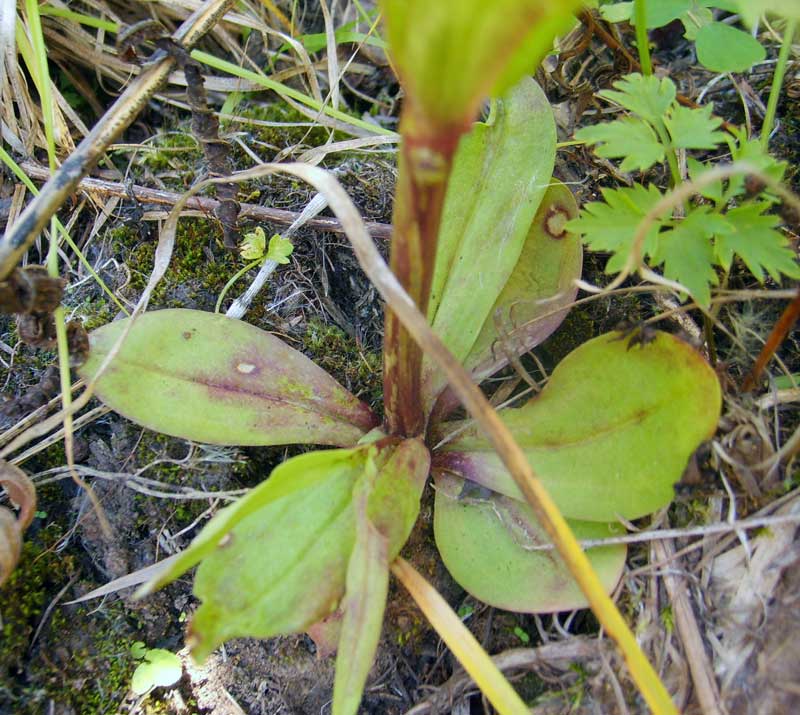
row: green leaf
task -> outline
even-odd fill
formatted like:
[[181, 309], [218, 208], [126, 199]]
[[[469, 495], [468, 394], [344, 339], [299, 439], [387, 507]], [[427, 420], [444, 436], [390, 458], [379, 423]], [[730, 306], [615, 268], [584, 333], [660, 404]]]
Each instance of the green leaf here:
[[[645, 13], [646, 25], [648, 29], [661, 27], [677, 19], [692, 7], [692, 0], [652, 0], [646, 3]], [[603, 5], [600, 9], [602, 17], [608, 21], [615, 23], [625, 21], [635, 24], [634, 9], [634, 2], [621, 2], [610, 5]]]
[[581, 128], [575, 134], [575, 138], [591, 144], [598, 144], [594, 150], [599, 156], [606, 158], [616, 158], [625, 157], [620, 167], [622, 171], [646, 170], [656, 163], [664, 161], [664, 148], [650, 125], [643, 120], [632, 117], [626, 117], [614, 121]]
[[[750, 139], [745, 128], [736, 128], [734, 137], [729, 137], [728, 142], [731, 152], [731, 161], [744, 161], [750, 163], [776, 181], [782, 182], [788, 165], [785, 161], [778, 160], [766, 150], [759, 139]], [[745, 176], [738, 175], [730, 178], [727, 193], [728, 198], [742, 195], [745, 191]]]
[[[532, 547], [551, 543], [527, 505], [514, 499], [489, 492], [485, 495], [471, 494], [463, 481], [443, 473], [436, 473], [436, 487], [434, 528], [437, 547], [448, 570], [456, 581], [476, 598], [495, 607], [516, 612], [546, 613], [587, 607], [587, 601], [556, 551], [531, 551]], [[613, 590], [624, 568], [626, 548], [623, 544], [589, 549], [587, 555], [607, 591]], [[624, 533], [624, 529], [618, 524], [570, 520], [569, 525], [578, 539], [606, 538]]]
[[639, 73], [632, 73], [624, 77], [613, 84], [616, 90], [602, 90], [599, 95], [627, 109], [653, 125], [658, 125], [671, 106], [676, 96], [676, 88], [674, 83], [666, 77], [661, 79], [654, 76], [644, 76]]
[[247, 260], [257, 260], [264, 256], [266, 248], [266, 236], [263, 228], [258, 225], [252, 232], [245, 234], [244, 238], [239, 248], [241, 257]]
[[[189, 310], [163, 310], [143, 314], [133, 326], [120, 351], [96, 384], [96, 394], [101, 400], [122, 415], [150, 429], [204, 443], [237, 445], [314, 444], [352, 445], [378, 421], [371, 411], [313, 362], [272, 335], [243, 322], [212, 313]], [[120, 320], [92, 332], [90, 358], [79, 371], [84, 378], [91, 380], [129, 321]]]
[[289, 257], [293, 251], [293, 243], [288, 239], [284, 238], [279, 234], [275, 234], [270, 238], [269, 245], [266, 256], [267, 260], [272, 260], [279, 264], [289, 264]]
[[[366, 511], [375, 530], [387, 544], [387, 558], [394, 558], [408, 537], [418, 512], [420, 495], [429, 469], [429, 454], [420, 440], [406, 440], [398, 445], [394, 438], [351, 449], [307, 453], [286, 461], [274, 470], [272, 476], [237, 502], [219, 512], [168, 569], [139, 592], [145, 594], [173, 580], [200, 561], [193, 592], [203, 602], [192, 618], [188, 640], [194, 656], [200, 661], [225, 640], [240, 636], [265, 637], [302, 631], [332, 612], [344, 593], [347, 569], [356, 536], [356, 511], [353, 504], [353, 493], [360, 494], [371, 484]], [[386, 494], [394, 493], [399, 508], [392, 512]]]
[[681, 106], [676, 104], [665, 118], [665, 123], [670, 134], [674, 148], [697, 149], [713, 149], [726, 140], [726, 134], [717, 130], [722, 123], [722, 119], [711, 116], [712, 106], [708, 105], [694, 109]]
[[711, 241], [715, 233], [726, 230], [727, 226], [724, 218], [707, 207], [696, 207], [670, 230], [660, 233], [658, 243], [658, 251], [653, 257], [654, 265], [664, 263], [664, 276], [679, 282], [688, 288], [693, 298], [702, 305], [708, 307], [711, 299], [710, 286], [718, 284], [718, 277], [713, 268], [715, 257]]
[[[719, 208], [723, 208], [727, 203], [725, 200], [722, 181], [715, 181], [710, 184], [703, 186], [699, 193], [704, 197], [714, 202]], [[713, 167], [703, 163], [692, 157], [687, 157], [687, 165], [689, 177], [692, 181], [696, 181], [705, 173]]]
[[371, 668], [380, 637], [388, 589], [389, 574], [388, 541], [370, 522], [367, 515], [365, 492], [356, 507], [357, 515], [356, 541], [348, 564], [345, 596], [342, 603], [342, 609], [344, 614], [337, 656], [332, 711], [333, 715], [353, 715], [357, 713], [368, 674]]
[[[646, 345], [630, 347], [618, 332], [592, 339], [567, 356], [556, 368], [543, 392], [520, 408], [503, 410], [501, 416], [565, 517], [579, 520], [608, 521], [638, 518], [671, 502], [673, 484], [678, 481], [692, 452], [715, 431], [722, 399], [716, 375], [696, 350], [672, 335], [657, 332]], [[507, 496], [521, 500], [521, 494], [487, 440], [476, 427], [454, 422], [452, 432], [467, 426], [434, 457], [434, 468], [448, 471]]]
[[[582, 249], [579, 237], [566, 230], [566, 222], [576, 217], [578, 209], [571, 191], [562, 183], [553, 180], [543, 198], [532, 223], [515, 268], [493, 306], [464, 364], [478, 380], [491, 376], [508, 363], [507, 351], [523, 354], [542, 342], [558, 327], [566, 316], [567, 310], [557, 310], [572, 303], [577, 293], [575, 282], [581, 276], [582, 262]], [[498, 336], [497, 319], [504, 328], [505, 337]], [[498, 349], [499, 339], [507, 340], [506, 350]]]
[[138, 665], [133, 674], [131, 684], [131, 691], [140, 696], [145, 694], [155, 687], [166, 687], [175, 684], [180, 678], [182, 674], [182, 664], [180, 658], [175, 654], [163, 649], [148, 649], [144, 654], [144, 661]]
[[749, 70], [753, 64], [762, 60], [766, 57], [766, 52], [762, 45], [748, 33], [720, 22], [714, 22], [705, 26], [698, 31], [696, 39], [697, 56], [700, 63], [708, 69], [715, 72], [744, 72]]
[[[554, 163], [556, 134], [552, 111], [543, 92], [533, 80], [525, 79], [499, 104], [493, 125], [478, 124], [463, 138], [456, 154], [443, 211], [428, 315], [436, 332], [458, 359], [465, 360], [497, 298], [515, 267], [538, 207], [549, 183]], [[426, 395], [433, 396], [444, 383], [440, 375], [434, 379], [438, 387], [425, 387]], [[424, 369], [428, 380], [439, 372], [428, 361]]]
[[[632, 249], [637, 228], [642, 219], [662, 197], [660, 191], [652, 184], [646, 188], [638, 183], [633, 186], [619, 189], [601, 189], [605, 202], [593, 202], [584, 206], [579, 217], [568, 222], [567, 230], [582, 236], [587, 246], [596, 251], [609, 251], [614, 254], [609, 260], [605, 269], [607, 273], [615, 273], [623, 268]], [[655, 250], [657, 235], [662, 221], [656, 221], [647, 234], [644, 246], [645, 254], [649, 255]]]
[[727, 230], [716, 234], [715, 249], [719, 262], [727, 271], [730, 267], [734, 254], [740, 256], [751, 272], [760, 282], [764, 282], [764, 272], [768, 273], [776, 282], [780, 282], [780, 273], [795, 279], [800, 278], [800, 266], [787, 238], [776, 228], [780, 222], [779, 216], [762, 213], [771, 207], [768, 202], [746, 204], [729, 210], [725, 215]]
[[599, 9], [602, 18], [608, 22], [613, 23], [617, 23], [627, 21], [631, 21], [634, 13], [634, 2], [616, 2], [618, 3], [605, 4], [601, 5]]
[[700, 29], [713, 21], [713, 12], [707, 7], [703, 7], [695, 1], [692, 7], [686, 12], [681, 15], [680, 19], [685, 28], [684, 36], [687, 40], [694, 41]]
[[526, 73], [531, 73], [538, 63], [551, 48], [555, 36], [569, 24], [576, 1], [553, 2], [546, 0], [496, 0], [489, 4], [481, 0], [443, 0], [432, 3], [427, 0], [383, 0], [380, 4], [386, 23], [386, 33], [394, 63], [406, 91], [407, 102], [419, 120], [439, 129], [462, 127], [475, 116], [481, 100], [492, 92], [500, 94], [515, 84]]

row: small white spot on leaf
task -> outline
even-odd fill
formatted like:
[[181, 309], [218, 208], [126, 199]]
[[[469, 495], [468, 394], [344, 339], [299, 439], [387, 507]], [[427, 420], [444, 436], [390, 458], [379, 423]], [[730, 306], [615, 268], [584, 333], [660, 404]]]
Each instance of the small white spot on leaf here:
[[242, 363], [237, 364], [236, 369], [239, 372], [243, 374], [249, 374], [253, 372], [256, 367], [254, 364], [242, 362]]

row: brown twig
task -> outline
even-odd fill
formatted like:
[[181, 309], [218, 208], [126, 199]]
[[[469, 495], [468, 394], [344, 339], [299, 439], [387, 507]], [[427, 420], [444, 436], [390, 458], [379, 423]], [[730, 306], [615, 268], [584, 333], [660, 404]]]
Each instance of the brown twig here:
[[[182, 198], [179, 193], [93, 178], [88, 177], [81, 180], [76, 189], [129, 199], [133, 198], [142, 203], [173, 206]], [[300, 214], [295, 212], [253, 204], [245, 203], [241, 204], [240, 217], [287, 226], [292, 224]], [[346, 232], [337, 218], [319, 216], [308, 220], [306, 224], [309, 228], [341, 234]], [[189, 199], [185, 208], [201, 211], [212, 216], [219, 203], [217, 199], [196, 196]], [[31, 179], [47, 180], [50, 172], [47, 168], [33, 162], [23, 162], [19, 165]], [[387, 240], [391, 237], [392, 225], [374, 222], [367, 222], [366, 226], [370, 234], [377, 239]]]
[[[600, 38], [612, 51], [617, 52], [622, 55], [629, 64], [632, 71], [641, 72], [641, 66], [637, 59], [610, 33], [598, 21], [589, 10], [583, 10], [576, 14], [578, 19]], [[695, 109], [701, 107], [696, 102], [682, 94], [678, 93], [676, 99], [680, 105], [690, 108]], [[734, 124], [723, 120], [721, 127], [733, 134], [737, 128]]]
[[[675, 624], [682, 643], [696, 693], [703, 715], [723, 715], [727, 712], [721, 702], [719, 690], [697, 621], [689, 594], [684, 580], [671, 572], [664, 575], [664, 581], [675, 618]], [[654, 548], [658, 561], [662, 562], [674, 557], [675, 549], [671, 542], [654, 542]]]
[[785, 309], [770, 333], [750, 372], [742, 383], [741, 392], [750, 392], [756, 385], [762, 372], [786, 337], [800, 316], [800, 287], [798, 287], [797, 295]]

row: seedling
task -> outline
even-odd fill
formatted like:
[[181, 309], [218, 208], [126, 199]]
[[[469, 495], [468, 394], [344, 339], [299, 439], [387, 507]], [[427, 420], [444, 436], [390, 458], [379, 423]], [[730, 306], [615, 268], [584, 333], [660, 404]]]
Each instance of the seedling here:
[[[539, 396], [496, 417], [462, 369], [479, 382], [505, 367], [557, 329], [573, 299], [581, 265], [581, 244], [564, 226], [577, 212], [570, 191], [552, 180], [556, 134], [551, 110], [540, 88], [523, 74], [549, 50], [554, 34], [569, 19], [570, 3], [506, 0], [494, 3], [385, 0], [388, 40], [406, 94], [392, 245], [392, 270], [412, 301], [399, 299], [394, 278], [371, 272], [389, 302], [384, 347], [385, 422], [316, 365], [271, 334], [224, 316], [189, 310], [161, 310], [105, 326], [92, 334], [92, 353], [81, 373], [91, 381], [108, 355], [114, 357], [95, 382], [98, 396], [121, 414], [149, 428], [196, 441], [232, 445], [312, 444], [336, 447], [291, 457], [242, 499], [218, 512], [191, 544], [142, 590], [149, 593], [198, 564], [194, 592], [202, 603], [191, 618], [187, 640], [194, 656], [202, 660], [229, 637], [264, 637], [313, 629], [338, 645], [333, 713], [355, 713], [380, 636], [390, 568], [415, 594], [423, 611], [440, 627], [446, 641], [501, 713], [528, 712], [508, 684], [497, 680], [489, 660], [475, 668], [477, 645], [467, 632], [453, 636], [461, 621], [399, 555], [417, 518], [422, 491], [432, 475], [436, 487], [434, 533], [446, 566], [467, 590], [488, 603], [515, 611], [542, 613], [591, 605], [624, 650], [632, 673], [656, 712], [675, 712], [669, 698], [606, 594], [616, 585], [625, 561], [624, 545], [580, 551], [572, 536], [594, 538], [621, 533], [620, 519], [636, 519], [666, 505], [692, 451], [714, 431], [720, 410], [720, 388], [713, 372], [697, 352], [677, 338], [663, 333], [632, 349], [617, 333], [596, 337], [564, 358]], [[341, 191], [322, 179], [340, 216], [347, 216], [357, 253], [365, 230]], [[491, 121], [470, 124], [488, 93], [499, 96]], [[453, 420], [460, 399], [481, 422]], [[317, 181], [324, 172], [306, 166], [286, 169]], [[567, 565], [554, 553], [534, 549], [552, 537]], [[428, 340], [424, 353], [415, 338]]]
[[131, 654], [134, 659], [140, 661], [133, 674], [131, 682], [131, 691], [140, 696], [145, 695], [156, 687], [168, 687], [174, 685], [182, 676], [182, 664], [180, 658], [168, 650], [156, 648], [148, 649], [142, 641], [136, 641], [131, 648]]

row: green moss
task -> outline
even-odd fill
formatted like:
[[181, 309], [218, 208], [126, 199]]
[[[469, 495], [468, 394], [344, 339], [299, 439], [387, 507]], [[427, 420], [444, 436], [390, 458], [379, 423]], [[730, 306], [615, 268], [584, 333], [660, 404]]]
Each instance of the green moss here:
[[[67, 582], [75, 569], [74, 560], [55, 553], [50, 547], [61, 535], [57, 526], [51, 525], [41, 531], [35, 540], [25, 541], [19, 564], [8, 580], [0, 589], [0, 616], [2, 620], [2, 645], [0, 649], [0, 677], [12, 677], [22, 669], [30, 641], [47, 606], [55, 588]], [[54, 613], [52, 618], [59, 619], [58, 613]]]
[[[330, 131], [318, 124], [313, 127], [305, 126], [286, 126], [293, 124], [307, 125], [312, 121], [292, 107], [282, 102], [272, 103], [254, 103], [240, 105], [236, 111], [237, 115], [245, 119], [251, 119], [266, 122], [278, 123], [278, 126], [251, 125], [245, 122], [227, 121], [232, 126], [247, 126], [255, 139], [276, 149], [282, 149], [299, 145], [318, 146], [327, 142]], [[340, 137], [335, 133], [337, 139], [344, 138], [344, 134]]]
[[59, 526], [51, 523], [26, 540], [20, 564], [0, 591], [0, 612], [2, 616], [0, 647], [0, 712], [12, 712], [16, 715], [40, 715], [53, 702], [57, 712], [69, 711], [86, 715], [110, 715], [120, 712], [135, 664], [130, 653], [130, 645], [136, 638], [139, 625], [126, 610], [122, 602], [108, 602], [98, 609], [96, 604], [72, 610], [69, 615], [60, 604], [50, 612], [32, 649], [31, 640], [53, 599], [78, 571], [77, 559], [67, 552], [56, 552], [54, 548], [64, 533]]
[[141, 173], [141, 169], [146, 169], [155, 174], [169, 187], [175, 189], [188, 188], [194, 181], [197, 168], [202, 160], [203, 152], [189, 130], [187, 120], [185, 129], [180, 126], [157, 135], [149, 142], [138, 148], [133, 160], [134, 174]]
[[313, 320], [308, 323], [303, 340], [304, 351], [321, 367], [327, 371], [345, 387], [367, 403], [378, 413], [382, 414], [382, 363], [380, 354], [369, 352], [359, 346], [354, 339], [350, 338], [339, 328]]
[[[191, 307], [207, 310], [213, 309], [218, 295], [229, 279], [240, 266], [236, 258], [226, 251], [218, 250], [215, 244], [221, 243], [221, 233], [216, 222], [211, 220], [180, 220], [176, 234], [176, 243], [168, 271], [153, 293], [151, 304], [155, 307]], [[153, 267], [156, 243], [151, 241], [130, 240], [130, 235], [125, 242], [119, 244], [123, 259], [131, 269], [131, 280], [129, 287], [135, 297], [139, 295], [146, 285]]]

